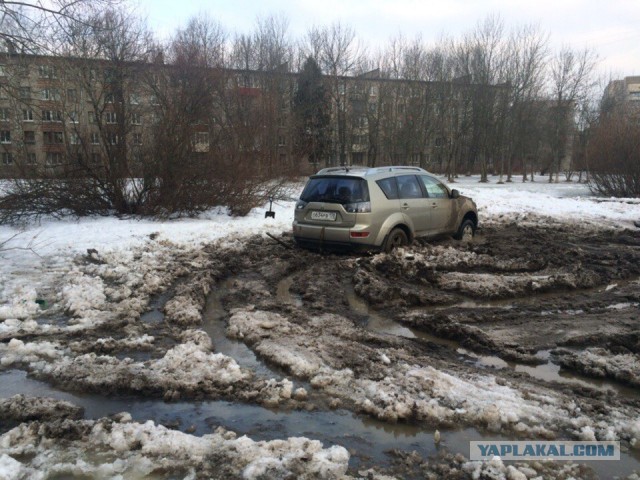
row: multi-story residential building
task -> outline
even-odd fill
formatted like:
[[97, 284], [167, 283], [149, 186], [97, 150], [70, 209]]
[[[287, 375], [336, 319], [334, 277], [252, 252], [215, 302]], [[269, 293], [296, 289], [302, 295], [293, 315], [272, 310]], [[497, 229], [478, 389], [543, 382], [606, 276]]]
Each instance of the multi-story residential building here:
[[[152, 176], [172, 161], [179, 165], [189, 157], [198, 157], [199, 167], [232, 168], [242, 161], [249, 161], [257, 169], [306, 171], [311, 165], [296, 152], [293, 99], [298, 75], [281, 70], [268, 72], [194, 68], [189, 71], [161, 63], [138, 63], [114, 64], [103, 60], [4, 54], [0, 59], [0, 177], [53, 174], [66, 176], [107, 175], [122, 177]], [[332, 150], [324, 162], [330, 165], [349, 164], [373, 165], [396, 164], [414, 164], [429, 168], [441, 169], [443, 165], [469, 163], [480, 155], [491, 157], [497, 147], [500, 126], [492, 120], [500, 116], [496, 110], [506, 86], [473, 85], [470, 81], [436, 82], [382, 79], [379, 70], [356, 77], [325, 77], [331, 113]]]
[[640, 76], [629, 76], [619, 80], [614, 80], [610, 82], [605, 89], [602, 105], [602, 109], [603, 113], [608, 113], [619, 112], [631, 117], [640, 118]]

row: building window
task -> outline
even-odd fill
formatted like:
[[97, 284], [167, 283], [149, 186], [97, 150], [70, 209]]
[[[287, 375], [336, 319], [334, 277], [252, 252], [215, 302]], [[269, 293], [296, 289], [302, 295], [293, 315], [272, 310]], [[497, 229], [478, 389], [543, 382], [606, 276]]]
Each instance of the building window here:
[[61, 122], [62, 120], [62, 115], [60, 111], [53, 111], [45, 110], [43, 111], [42, 112], [42, 121], [45, 122]]
[[12, 165], [13, 163], [13, 154], [9, 152], [2, 152], [2, 161], [3, 165]]
[[138, 105], [140, 102], [140, 98], [139, 94], [135, 93], [131, 93], [133, 94], [130, 94], [129, 99], [131, 105]]
[[286, 145], [286, 140], [285, 136], [281, 135], [279, 135], [278, 138], [278, 146], [282, 147]]
[[69, 112], [69, 122], [72, 123], [76, 124], [79, 123], [79, 116], [77, 112], [73, 111], [71, 112]]
[[100, 136], [98, 133], [94, 132], [92, 132], [91, 135], [91, 144], [95, 145], [99, 145], [100, 143]]
[[105, 94], [105, 103], [109, 103], [113, 104], [115, 101], [115, 97], [113, 93], [109, 93]]
[[10, 119], [10, 110], [7, 108], [0, 108], [0, 121], [9, 121]]
[[131, 123], [134, 125], [141, 125], [142, 123], [142, 118], [140, 114], [138, 113], [132, 113], [131, 116]]
[[41, 92], [41, 100], [46, 101], [59, 101], [60, 99], [60, 93], [58, 89], [43, 89]]
[[0, 77], [2, 77], [6, 76], [6, 69], [5, 65], [1, 64], [0, 65]]
[[31, 88], [27, 86], [25, 87], [20, 87], [19, 90], [19, 95], [20, 99], [24, 100], [28, 100], [31, 99]]
[[35, 144], [36, 142], [35, 131], [24, 131], [24, 143], [27, 144]]
[[69, 136], [69, 141], [71, 145], [78, 145], [82, 143], [78, 134], [74, 132], [71, 132]]
[[107, 140], [109, 144], [110, 145], [114, 145], [114, 146], [119, 144], [119, 138], [117, 134], [109, 134]]
[[94, 111], [88, 111], [88, 120], [90, 124], [97, 124], [97, 117]]
[[142, 134], [140, 133], [133, 133], [133, 144], [136, 145], [142, 145]]
[[63, 161], [63, 156], [61, 153], [57, 152], [47, 152], [46, 159], [46, 164], [51, 166], [62, 165]]
[[116, 112], [105, 112], [105, 120], [107, 124], [115, 124], [117, 120], [117, 117]]
[[197, 152], [209, 152], [209, 132], [196, 132], [194, 135], [194, 150]]
[[56, 144], [62, 144], [64, 140], [63, 139], [63, 133], [61, 132], [49, 131], [44, 131], [43, 134], [44, 143], [49, 145]]
[[72, 102], [76, 102], [78, 99], [78, 93], [76, 89], [67, 89], [67, 95], [66, 93], [67, 101]]
[[32, 152], [28, 152], [26, 155], [26, 163], [29, 165], [36, 165], [37, 163], [37, 157], [36, 153]]
[[40, 65], [39, 68], [39, 74], [40, 78], [46, 78], [53, 79], [57, 78], [57, 74], [55, 66], [51, 65]]
[[33, 110], [27, 109], [23, 109], [22, 111], [23, 117], [23, 121], [27, 122], [31, 122], [35, 120], [34, 119]]
[[368, 118], [365, 116], [360, 116], [356, 118], [355, 125], [358, 128], [366, 128], [368, 125]]
[[11, 144], [11, 132], [8, 130], [1, 130], [0, 133], [0, 143], [3, 144]]

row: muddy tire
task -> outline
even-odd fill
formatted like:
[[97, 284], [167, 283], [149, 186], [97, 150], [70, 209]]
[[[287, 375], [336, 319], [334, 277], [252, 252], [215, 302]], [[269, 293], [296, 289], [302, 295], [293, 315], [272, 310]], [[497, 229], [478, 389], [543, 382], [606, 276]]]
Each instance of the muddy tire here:
[[389, 234], [386, 239], [383, 248], [384, 252], [390, 252], [394, 249], [398, 247], [402, 247], [408, 245], [409, 241], [407, 236], [405, 232], [400, 228], [394, 228]]
[[475, 225], [473, 221], [469, 219], [465, 219], [461, 224], [458, 230], [454, 236], [454, 239], [468, 242], [472, 240], [475, 233]]

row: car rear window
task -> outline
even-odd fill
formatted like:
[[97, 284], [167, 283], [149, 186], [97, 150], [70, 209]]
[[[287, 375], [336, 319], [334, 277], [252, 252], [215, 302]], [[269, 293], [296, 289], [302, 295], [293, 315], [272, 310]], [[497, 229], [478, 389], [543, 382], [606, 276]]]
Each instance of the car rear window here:
[[338, 203], [345, 204], [369, 201], [369, 194], [366, 181], [359, 178], [331, 176], [333, 177], [315, 177], [310, 179], [304, 189], [300, 198], [306, 202], [319, 202]]

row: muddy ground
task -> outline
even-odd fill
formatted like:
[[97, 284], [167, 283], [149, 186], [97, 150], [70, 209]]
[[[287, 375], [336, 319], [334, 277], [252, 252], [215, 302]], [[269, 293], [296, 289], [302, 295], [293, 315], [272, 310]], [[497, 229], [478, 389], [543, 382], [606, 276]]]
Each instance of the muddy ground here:
[[[134, 283], [120, 271], [116, 261], [93, 253], [77, 261], [83, 275], [98, 277], [108, 286], [106, 302], [112, 315], [88, 328], [69, 329], [66, 322], [81, 323], [82, 310], [51, 308], [47, 328], [26, 327], [0, 338], [2, 367], [28, 371], [29, 376], [64, 391], [158, 399], [166, 402], [224, 400], [288, 411], [321, 412], [343, 410], [392, 425], [399, 422], [429, 432], [472, 428], [482, 433], [525, 439], [619, 440], [633, 466], [640, 444], [640, 237], [638, 232], [594, 230], [563, 224], [542, 227], [510, 225], [485, 226], [469, 244], [441, 238], [382, 255], [308, 251], [297, 248], [289, 236], [250, 238], [233, 246], [208, 245], [196, 250], [174, 251], [169, 244], [162, 246], [164, 254]], [[491, 478], [493, 469], [507, 478], [590, 478], [600, 476], [587, 466], [536, 464], [504, 467], [471, 464], [455, 450], [445, 448], [432, 458], [404, 449], [389, 453], [393, 461], [383, 463], [354, 450], [358, 465], [349, 464], [347, 474], [365, 478], [385, 474], [407, 477]], [[28, 420], [64, 436], [60, 421], [72, 422], [73, 438], [97, 425], [79, 427], [77, 410], [66, 404], [57, 406], [62, 421], [45, 408], [34, 408], [26, 416], [23, 397], [1, 404], [4, 431]], [[196, 476], [214, 476], [216, 469], [197, 461], [176, 467], [178, 474], [195, 467]], [[220, 350], [231, 342], [249, 348], [234, 359], [233, 349]], [[221, 465], [229, 459], [217, 450], [207, 460]], [[241, 461], [236, 469], [225, 469], [225, 478], [248, 470]], [[38, 429], [31, 424], [29, 434], [43, 440], [49, 433]], [[15, 435], [3, 448], [20, 450]], [[326, 477], [338, 476], [339, 469], [325, 471]], [[267, 469], [266, 478], [284, 475]], [[158, 476], [172, 471], [164, 463]]]

